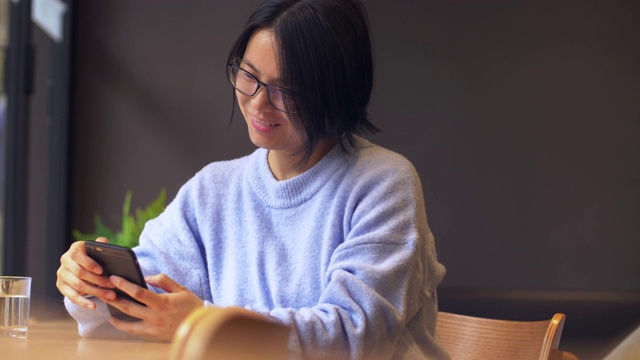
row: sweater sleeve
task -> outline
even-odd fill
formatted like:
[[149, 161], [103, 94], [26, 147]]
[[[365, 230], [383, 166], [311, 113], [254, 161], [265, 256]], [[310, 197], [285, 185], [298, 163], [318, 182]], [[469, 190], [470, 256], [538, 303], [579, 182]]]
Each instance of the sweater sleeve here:
[[[433, 308], [436, 301], [435, 290], [444, 275], [444, 267], [437, 262], [432, 235], [427, 224], [420, 181], [414, 169], [410, 166], [399, 173], [388, 172], [371, 177], [362, 177], [364, 184], [354, 184], [347, 211], [351, 216], [347, 217], [345, 225], [346, 239], [334, 252], [326, 273], [324, 290], [317, 304], [313, 307], [298, 309], [274, 309], [269, 314], [293, 326], [292, 345], [301, 349], [305, 356], [322, 358], [329, 357], [360, 359], [388, 359], [396, 354], [407, 336], [405, 330], [413, 320], [428, 322], [424, 336], [433, 339], [435, 331], [435, 317], [423, 316], [430, 311], [421, 311], [425, 306]], [[439, 348], [433, 344], [432, 354], [439, 354]], [[409, 343], [421, 342], [421, 339], [413, 339]], [[422, 339], [422, 343], [430, 343], [428, 339]], [[404, 349], [408, 353], [416, 349]], [[419, 328], [424, 329], [425, 325], [421, 324]]]
[[[196, 213], [199, 202], [198, 196], [204, 196], [195, 185], [196, 180], [192, 179], [181, 188], [175, 198], [160, 216], [147, 222], [140, 238], [140, 245], [134, 249], [137, 255], [140, 266], [145, 275], [165, 274], [178, 283], [188, 288], [204, 301], [212, 301], [208, 282], [206, 278], [207, 270], [202, 241], [196, 217]], [[153, 289], [158, 292], [163, 292], [158, 289]]]
[[[201, 247], [197, 245], [199, 240], [197, 228], [193, 215], [194, 211], [191, 205], [198, 203], [188, 198], [195, 195], [191, 191], [191, 182], [187, 182], [179, 192], [176, 197], [159, 217], [147, 222], [140, 238], [140, 245], [133, 249], [137, 256], [142, 271], [144, 275], [166, 274], [174, 280], [188, 288], [205, 301], [212, 301], [208, 284], [202, 277], [206, 273], [203, 258], [199, 250]], [[78, 323], [78, 328], [80, 336], [88, 338], [137, 338], [116, 329], [108, 322], [110, 314], [105, 303], [96, 298], [91, 299], [98, 304], [95, 310], [84, 309], [65, 298], [64, 303], [68, 312]], [[149, 289], [160, 293], [161, 290], [154, 288]]]
[[78, 331], [79, 335], [85, 338], [98, 338], [121, 339], [137, 339], [137, 337], [120, 331], [114, 328], [108, 321], [110, 314], [105, 303], [95, 297], [90, 300], [96, 302], [97, 306], [95, 310], [86, 309], [73, 303], [65, 297], [63, 301], [68, 312], [78, 324]]

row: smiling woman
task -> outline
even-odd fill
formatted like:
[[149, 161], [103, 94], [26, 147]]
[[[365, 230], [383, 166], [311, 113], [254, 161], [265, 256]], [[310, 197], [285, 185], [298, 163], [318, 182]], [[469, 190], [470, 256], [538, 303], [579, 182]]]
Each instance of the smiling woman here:
[[[78, 322], [82, 337], [137, 337], [156, 340], [170, 340], [185, 317], [201, 307], [239, 307], [276, 321], [290, 328], [289, 350], [294, 356], [363, 359], [447, 359], [435, 335], [437, 312], [437, 288], [446, 271], [437, 258], [433, 236], [427, 222], [421, 182], [413, 165], [403, 156], [369, 142], [363, 137], [379, 131], [366, 116], [373, 83], [373, 63], [367, 15], [363, 5], [357, 0], [280, 0], [264, 2], [254, 11], [231, 50], [225, 69], [251, 140], [259, 148], [242, 158], [210, 163], [185, 183], [163, 213], [147, 223], [134, 250], [151, 289], [147, 290], [117, 277], [102, 277], [103, 268], [87, 257], [83, 242], [74, 243], [61, 259], [57, 285], [64, 295], [68, 311]], [[108, 317], [105, 304], [141, 320], [133, 323]], [[115, 289], [125, 292], [141, 304], [116, 297]]]
[[[527, 2], [366, 1], [375, 48], [375, 86], [368, 109], [371, 122], [385, 131], [369, 139], [409, 158], [422, 178], [431, 229], [436, 236], [439, 260], [447, 265], [447, 276], [438, 289], [439, 309], [480, 316], [529, 320], [545, 317], [560, 307], [568, 310], [563, 342], [583, 338], [587, 346], [579, 358], [601, 359], [607, 354], [599, 351], [627, 328], [640, 321], [639, 277], [640, 229], [640, 172], [639, 123], [640, 43], [640, 2], [570, 0]], [[125, 190], [133, 189], [136, 199], [151, 199], [163, 185], [172, 201], [181, 185], [206, 164], [250, 154], [255, 148], [247, 134], [247, 125], [238, 108], [232, 123], [228, 124], [234, 91], [226, 78], [228, 53], [259, 0], [218, 1], [176, 0], [78, 2], [75, 66], [75, 147], [73, 199], [73, 228], [92, 229], [93, 214], [119, 214]], [[273, 220], [242, 219], [242, 226], [269, 228]], [[264, 79], [251, 67], [242, 67], [263, 82], [294, 90], [290, 84]], [[287, 260], [286, 253], [263, 248], [267, 255]], [[232, 177], [207, 185], [227, 189]], [[194, 197], [205, 198], [208, 191], [194, 193]], [[290, 220], [300, 225], [304, 214]], [[329, 71], [317, 75], [328, 79]], [[239, 197], [232, 210], [241, 205]]]

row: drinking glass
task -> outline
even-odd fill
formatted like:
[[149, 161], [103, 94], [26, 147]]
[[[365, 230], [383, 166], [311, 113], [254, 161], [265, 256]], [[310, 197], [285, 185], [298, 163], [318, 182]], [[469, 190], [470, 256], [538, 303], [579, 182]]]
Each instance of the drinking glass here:
[[29, 312], [30, 301], [31, 277], [9, 276], [0, 276], [0, 336], [6, 337], [23, 338], [27, 336]]

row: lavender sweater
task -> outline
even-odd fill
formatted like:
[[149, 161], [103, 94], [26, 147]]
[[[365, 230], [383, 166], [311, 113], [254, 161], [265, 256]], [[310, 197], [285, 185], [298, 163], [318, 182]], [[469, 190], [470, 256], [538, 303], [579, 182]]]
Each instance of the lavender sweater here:
[[[278, 182], [269, 170], [266, 150], [258, 149], [251, 155], [235, 160], [212, 163], [201, 170], [181, 188], [176, 197], [159, 217], [147, 223], [136, 251], [144, 275], [165, 273], [194, 292], [208, 304], [220, 306], [238, 305], [276, 318], [293, 327], [290, 345], [294, 352], [321, 358], [326, 356], [356, 359], [447, 359], [435, 337], [437, 310], [436, 288], [446, 271], [437, 260], [433, 237], [427, 223], [420, 180], [413, 166], [402, 156], [360, 139], [358, 147], [345, 156], [336, 145], [316, 166], [294, 179]], [[80, 334], [86, 337], [127, 337], [107, 324], [108, 313], [103, 303], [94, 311], [83, 309], [65, 300], [67, 309], [78, 322]]]

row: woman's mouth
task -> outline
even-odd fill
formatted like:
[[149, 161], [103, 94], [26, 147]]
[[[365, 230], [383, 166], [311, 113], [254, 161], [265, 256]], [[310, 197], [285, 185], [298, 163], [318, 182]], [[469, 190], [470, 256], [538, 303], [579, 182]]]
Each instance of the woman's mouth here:
[[270, 131], [280, 125], [276, 123], [272, 123], [256, 118], [257, 117], [252, 117], [252, 123], [255, 129], [264, 132]]
[[269, 123], [256, 118], [254, 118], [255, 121], [261, 125], [266, 126], [270, 126], [270, 127], [278, 125], [274, 123]]

